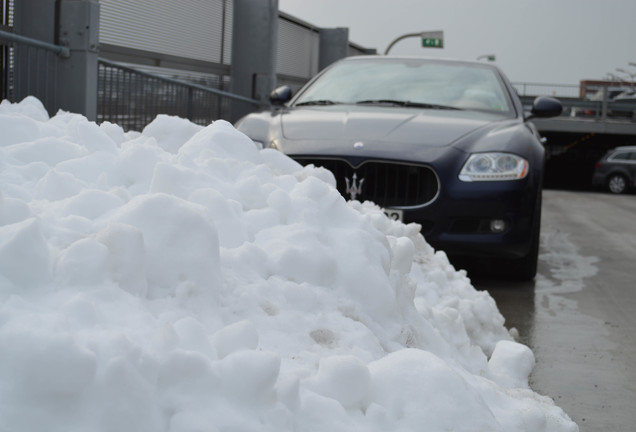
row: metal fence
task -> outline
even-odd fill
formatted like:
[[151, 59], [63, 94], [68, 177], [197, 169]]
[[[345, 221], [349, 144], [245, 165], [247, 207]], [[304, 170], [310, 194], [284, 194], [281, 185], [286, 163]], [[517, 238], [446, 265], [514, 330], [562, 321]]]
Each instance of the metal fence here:
[[[228, 90], [230, 86], [230, 64], [232, 51], [234, 0], [207, 0], [191, 5], [185, 9], [171, 0], [141, 0], [133, 2], [126, 0], [100, 0], [100, 57], [152, 74], [199, 84], [221, 90]], [[289, 85], [295, 92], [319, 71], [320, 28], [279, 11], [276, 62], [277, 85]], [[111, 95], [105, 104], [100, 91], [100, 100], [98, 108], [98, 119], [109, 117], [122, 121], [125, 106]], [[350, 55], [367, 54], [370, 50], [349, 42]], [[176, 112], [182, 113], [186, 112], [183, 101], [175, 101]], [[217, 106], [210, 108], [220, 116], [224, 116], [225, 112]], [[155, 95], [155, 100], [165, 99], [165, 94]], [[131, 96], [123, 94], [117, 98], [123, 100]], [[157, 101], [145, 105], [152, 107]], [[108, 112], [103, 111], [109, 105]], [[149, 116], [154, 119], [154, 112]], [[130, 116], [139, 117], [138, 113]], [[135, 120], [134, 125], [141, 124]]]
[[574, 85], [552, 84], [528, 83], [512, 83], [513, 87], [516, 89], [519, 96], [542, 96], [565, 97], [578, 98], [580, 94], [580, 85]]
[[[10, 74], [11, 68], [11, 63], [13, 60], [13, 48], [9, 46], [0, 39], [0, 101], [10, 97], [9, 84], [11, 78]], [[0, 0], [0, 30], [5, 31], [11, 31], [13, 24], [13, 8], [14, 10], [13, 0]]]
[[0, 30], [0, 42], [3, 47], [3, 62], [2, 97], [11, 100], [20, 100], [28, 95], [33, 95], [42, 101], [45, 106], [53, 106], [57, 104], [58, 95], [56, 83], [59, 57], [69, 58], [70, 52], [68, 48], [43, 42], [5, 31]]
[[[636, 123], [636, 88], [635, 84], [610, 86], [588, 85], [570, 85], [523, 83], [513, 83], [525, 107], [529, 110], [535, 97], [540, 96], [549, 96], [558, 98], [564, 106], [562, 117], [569, 117], [584, 120], [616, 121]], [[626, 97], [620, 95], [631, 95]]]
[[100, 59], [98, 66], [98, 96], [97, 123], [107, 121], [118, 124], [126, 130], [141, 130], [159, 114], [166, 114], [186, 118], [197, 124], [206, 125], [217, 119], [230, 119], [230, 103], [246, 103], [254, 109], [260, 108], [258, 101], [242, 97], [217, 89], [137, 70], [105, 59]]
[[[126, 129], [140, 130], [160, 113], [181, 116], [199, 124], [206, 124], [216, 119], [230, 120], [230, 104], [247, 104], [250, 110], [263, 108], [251, 99], [237, 97], [227, 92], [231, 83], [230, 65], [233, 31], [234, 0], [204, 0], [184, 9], [170, 0], [100, 0], [99, 38], [100, 58], [97, 69], [98, 78], [96, 122], [109, 121], [119, 123]], [[2, 68], [1, 97], [16, 102], [28, 95], [37, 96], [53, 115], [67, 94], [59, 94], [58, 81], [64, 79], [63, 68], [69, 65], [59, 58], [69, 54], [66, 48], [22, 37], [13, 31], [14, 14], [29, 14], [28, 7], [16, 8], [20, 0], [0, 0], [0, 12], [2, 17], [0, 41]], [[277, 78], [279, 85], [288, 85], [296, 90], [318, 72], [319, 28], [280, 12], [279, 19], [279, 40]], [[350, 54], [367, 53], [365, 49], [349, 42]], [[50, 25], [40, 15], [41, 21], [28, 21]], [[59, 17], [50, 18], [58, 25]], [[30, 37], [33, 30], [38, 25], [32, 23]]]
[[14, 86], [13, 82], [12, 69], [11, 65], [14, 60], [13, 48], [3, 43], [4, 41], [0, 39], [0, 100], [9, 99], [13, 99], [13, 92], [12, 90]]

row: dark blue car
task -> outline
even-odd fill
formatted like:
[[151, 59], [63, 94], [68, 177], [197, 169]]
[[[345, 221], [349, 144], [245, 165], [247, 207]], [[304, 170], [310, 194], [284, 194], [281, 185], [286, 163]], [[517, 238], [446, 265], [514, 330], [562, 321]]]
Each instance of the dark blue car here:
[[452, 256], [477, 256], [495, 260], [511, 274], [522, 279], [532, 278], [536, 274], [540, 224], [544, 150], [540, 135], [529, 119], [533, 117], [549, 117], [561, 114], [561, 104], [553, 98], [537, 98], [531, 113], [525, 113], [513, 87], [497, 67], [484, 63], [381, 56], [363, 56], [344, 59], [324, 70], [293, 97], [289, 88], [281, 87], [272, 93], [271, 102], [279, 107], [273, 111], [251, 114], [237, 122], [237, 127], [260, 145], [278, 149], [301, 163], [325, 167], [333, 172], [340, 192], [347, 199], [376, 202], [392, 217], [419, 224], [428, 243]]

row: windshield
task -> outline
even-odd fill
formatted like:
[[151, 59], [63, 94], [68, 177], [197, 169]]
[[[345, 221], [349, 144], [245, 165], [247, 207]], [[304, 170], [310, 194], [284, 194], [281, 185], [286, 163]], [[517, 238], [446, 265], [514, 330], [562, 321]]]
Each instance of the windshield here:
[[293, 105], [372, 104], [391, 104], [427, 108], [440, 108], [471, 109], [510, 113], [512, 109], [511, 104], [499, 75], [492, 69], [476, 65], [460, 63], [449, 63], [410, 59], [372, 60], [374, 59], [342, 62], [329, 69], [297, 98]]

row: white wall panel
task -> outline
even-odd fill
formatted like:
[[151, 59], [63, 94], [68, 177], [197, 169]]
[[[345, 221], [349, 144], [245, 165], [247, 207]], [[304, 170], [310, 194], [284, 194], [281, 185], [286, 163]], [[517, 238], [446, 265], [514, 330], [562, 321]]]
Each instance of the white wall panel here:
[[[125, 47], [200, 60], [221, 63], [223, 22], [223, 0], [100, 0], [100, 42]], [[231, 47], [231, 40], [227, 42], [227, 36], [231, 34], [231, 13], [226, 23], [224, 47]], [[226, 64], [231, 54], [225, 50], [222, 57]], [[227, 7], [231, 11], [231, 1], [226, 1]]]
[[[233, 0], [100, 0], [100, 43], [227, 65], [231, 64]], [[319, 28], [289, 16], [279, 17], [278, 27], [277, 72], [283, 75], [307, 79], [318, 73], [319, 39]], [[351, 54], [359, 54], [352, 47]]]
[[277, 66], [278, 73], [299, 77], [308, 78], [316, 74], [318, 66], [319, 38], [319, 33], [303, 26], [284, 19], [279, 19], [278, 33]]

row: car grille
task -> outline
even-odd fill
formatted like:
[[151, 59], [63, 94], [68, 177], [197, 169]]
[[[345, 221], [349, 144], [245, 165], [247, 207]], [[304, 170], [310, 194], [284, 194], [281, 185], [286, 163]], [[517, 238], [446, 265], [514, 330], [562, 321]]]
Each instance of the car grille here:
[[439, 183], [438, 178], [434, 171], [428, 166], [385, 161], [369, 160], [363, 162], [354, 168], [347, 160], [332, 158], [315, 158], [293, 157], [300, 163], [304, 165], [311, 164], [329, 169], [335, 175], [338, 190], [345, 198], [363, 201], [371, 201], [382, 207], [400, 207], [419, 206], [428, 204], [436, 198], [439, 190]]

